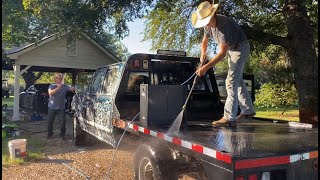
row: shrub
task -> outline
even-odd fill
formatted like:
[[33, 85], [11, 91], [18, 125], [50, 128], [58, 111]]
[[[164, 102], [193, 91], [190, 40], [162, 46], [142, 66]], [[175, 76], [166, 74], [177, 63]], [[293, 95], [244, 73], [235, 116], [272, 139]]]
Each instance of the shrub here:
[[275, 107], [284, 106], [282, 105], [288, 106], [297, 105], [298, 103], [298, 96], [297, 91], [293, 84], [287, 84], [289, 83], [283, 84], [278, 84], [266, 83], [261, 86], [261, 87], [256, 93], [256, 97], [255, 104], [260, 107]]

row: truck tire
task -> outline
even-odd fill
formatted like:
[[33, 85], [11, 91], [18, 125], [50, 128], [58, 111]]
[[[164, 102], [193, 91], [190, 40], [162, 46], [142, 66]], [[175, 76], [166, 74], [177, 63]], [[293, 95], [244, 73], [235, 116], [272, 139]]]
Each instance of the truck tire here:
[[80, 126], [79, 122], [76, 116], [74, 115], [74, 142], [76, 146], [82, 146], [86, 144], [87, 134], [87, 132], [83, 131]]
[[168, 148], [161, 145], [161, 146], [157, 143], [151, 143], [149, 144], [142, 144], [138, 147], [134, 157], [134, 164], [135, 180], [177, 180], [179, 176], [177, 172], [174, 168], [170, 168], [170, 166], [168, 166], [168, 163], [173, 161], [172, 153], [171, 152]]

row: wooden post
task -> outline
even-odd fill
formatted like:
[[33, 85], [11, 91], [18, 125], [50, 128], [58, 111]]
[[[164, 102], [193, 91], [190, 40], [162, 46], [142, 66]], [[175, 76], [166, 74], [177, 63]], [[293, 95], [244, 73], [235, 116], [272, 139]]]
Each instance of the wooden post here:
[[14, 72], [14, 109], [13, 114], [12, 121], [18, 121], [20, 120], [19, 107], [19, 102], [20, 86], [20, 64], [15, 64], [14, 66], [13, 64]]

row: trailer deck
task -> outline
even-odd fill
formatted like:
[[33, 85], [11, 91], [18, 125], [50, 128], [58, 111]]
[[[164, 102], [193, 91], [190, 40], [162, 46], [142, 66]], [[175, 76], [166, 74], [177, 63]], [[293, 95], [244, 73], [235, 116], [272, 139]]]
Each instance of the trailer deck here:
[[229, 153], [234, 159], [260, 158], [262, 157], [279, 156], [304, 152], [318, 150], [318, 128], [305, 129], [289, 127], [288, 123], [273, 123], [256, 120], [248, 120], [233, 127], [212, 127], [195, 126], [181, 130], [177, 137], [192, 142], [217, 150], [217, 151]]
[[178, 134], [168, 134], [167, 129], [151, 128], [141, 127], [137, 121], [129, 125], [129, 121], [121, 120], [114, 122], [114, 125], [123, 129], [128, 126], [128, 131], [139, 133], [142, 135], [149, 135], [188, 149], [199, 154], [208, 156], [207, 160], [214, 159], [230, 165], [236, 169], [242, 169], [259, 167], [267, 165], [274, 165], [289, 164], [298, 161], [316, 158], [318, 157], [318, 128], [303, 128], [291, 127], [286, 123], [276, 123], [252, 119], [243, 121], [234, 127], [213, 127], [204, 122], [197, 124], [193, 123], [185, 128], [181, 129]]

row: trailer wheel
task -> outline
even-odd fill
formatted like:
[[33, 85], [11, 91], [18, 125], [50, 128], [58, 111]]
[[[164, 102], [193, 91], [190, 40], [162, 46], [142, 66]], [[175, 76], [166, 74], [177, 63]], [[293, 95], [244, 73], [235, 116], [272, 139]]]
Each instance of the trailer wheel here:
[[79, 122], [76, 116], [74, 115], [74, 142], [76, 146], [81, 146], [86, 144], [87, 134], [86, 132], [81, 129]]
[[174, 168], [170, 168], [169, 162], [173, 162], [173, 159], [171, 151], [168, 148], [155, 143], [151, 143], [153, 144], [143, 144], [139, 146], [135, 154], [134, 161], [135, 180], [176, 180], [178, 179], [178, 175], [177, 170], [176, 172]]

